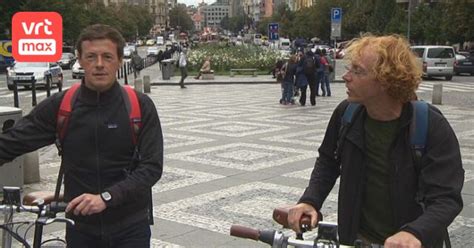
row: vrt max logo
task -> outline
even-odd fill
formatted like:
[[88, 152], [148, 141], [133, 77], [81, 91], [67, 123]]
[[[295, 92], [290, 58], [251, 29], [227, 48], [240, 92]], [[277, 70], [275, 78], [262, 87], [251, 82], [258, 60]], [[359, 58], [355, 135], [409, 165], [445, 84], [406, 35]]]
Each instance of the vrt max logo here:
[[13, 16], [12, 23], [12, 49], [15, 60], [22, 62], [56, 62], [61, 59], [62, 51], [62, 19], [61, 15], [55, 12], [18, 12]]

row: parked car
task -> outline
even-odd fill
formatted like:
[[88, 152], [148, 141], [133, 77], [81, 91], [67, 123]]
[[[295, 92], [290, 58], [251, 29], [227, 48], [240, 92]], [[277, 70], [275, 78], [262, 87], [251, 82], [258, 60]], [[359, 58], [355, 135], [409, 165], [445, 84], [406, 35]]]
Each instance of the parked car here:
[[428, 78], [431, 77], [445, 77], [446, 80], [451, 80], [454, 74], [455, 54], [453, 47], [449, 46], [412, 46], [411, 48], [412, 50], [418, 58], [422, 66], [423, 70], [423, 76]]
[[63, 53], [61, 58], [58, 62], [62, 69], [71, 69], [73, 64], [75, 63], [76, 59], [75, 55], [72, 53]]
[[454, 73], [457, 75], [459, 75], [463, 73], [469, 74], [472, 76], [474, 76], [474, 52], [470, 54], [468, 56], [459, 55], [465, 57], [463, 58], [456, 59], [456, 63], [454, 65]]
[[147, 48], [147, 53], [146, 51], [147, 56], [157, 56], [159, 52], [159, 48], [156, 46], [152, 46]]
[[127, 45], [129, 46], [125, 46], [124, 49], [124, 58], [131, 58], [132, 53], [135, 51], [136, 51], [136, 47], [132, 45]]
[[55, 83], [58, 87], [63, 85], [63, 75], [62, 70], [58, 63], [38, 62], [17, 62], [11, 67], [7, 68], [7, 86], [9, 90], [14, 90], [14, 82], [19, 86], [23, 86], [26, 88], [30, 88], [32, 84], [52, 87]]
[[79, 63], [79, 61], [76, 61], [73, 66], [72, 69], [72, 78], [75, 79], [77, 78], [80, 79], [84, 77], [84, 70]]
[[155, 39], [149, 39], [146, 41], [146, 45], [148, 46], [152, 46], [155, 45], [156, 41]]

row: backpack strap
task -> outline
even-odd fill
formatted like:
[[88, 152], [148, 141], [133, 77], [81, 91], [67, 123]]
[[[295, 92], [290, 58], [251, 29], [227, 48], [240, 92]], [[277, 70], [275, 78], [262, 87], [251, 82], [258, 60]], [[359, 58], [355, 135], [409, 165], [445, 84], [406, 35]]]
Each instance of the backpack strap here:
[[426, 150], [426, 141], [428, 129], [428, 104], [424, 101], [411, 101], [412, 106], [413, 110], [413, 114], [412, 121], [410, 125], [410, 140], [413, 150], [415, 154], [415, 162], [420, 164], [421, 158], [424, 154]]
[[341, 146], [342, 142], [346, 135], [348, 131], [353, 119], [354, 113], [360, 109], [360, 104], [358, 103], [352, 103], [350, 102], [347, 106], [341, 119], [341, 125], [339, 130], [337, 144], [336, 143], [335, 159], [339, 162], [342, 151], [342, 147]]
[[357, 103], [349, 103], [349, 104], [346, 108], [344, 114], [342, 118], [342, 125], [347, 125], [351, 123], [352, 122], [352, 118], [355, 111], [361, 105]]
[[138, 137], [140, 130], [142, 126], [141, 113], [140, 105], [138, 99], [137, 94], [134, 89], [130, 86], [125, 84], [122, 88], [122, 94], [127, 110], [128, 114], [129, 112], [130, 125], [132, 132], [132, 141], [135, 146], [138, 144]]
[[61, 157], [62, 153], [62, 142], [64, 138], [70, 117], [72, 110], [72, 106], [76, 99], [78, 90], [82, 83], [76, 83], [71, 86], [69, 90], [67, 90], [64, 96], [61, 101], [60, 107], [57, 115], [56, 130], [56, 140], [55, 142], [58, 149], [58, 153]]

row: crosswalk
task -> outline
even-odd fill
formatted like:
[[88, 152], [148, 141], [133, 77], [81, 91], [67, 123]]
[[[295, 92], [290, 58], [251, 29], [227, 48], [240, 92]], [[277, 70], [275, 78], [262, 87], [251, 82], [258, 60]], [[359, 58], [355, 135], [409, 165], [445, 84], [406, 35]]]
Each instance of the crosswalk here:
[[433, 86], [436, 84], [442, 84], [443, 86], [443, 91], [446, 92], [474, 92], [474, 83], [470, 82], [451, 82], [445, 81], [447, 82], [435, 81], [423, 81], [420, 85], [418, 91], [419, 92], [429, 92], [433, 90]]

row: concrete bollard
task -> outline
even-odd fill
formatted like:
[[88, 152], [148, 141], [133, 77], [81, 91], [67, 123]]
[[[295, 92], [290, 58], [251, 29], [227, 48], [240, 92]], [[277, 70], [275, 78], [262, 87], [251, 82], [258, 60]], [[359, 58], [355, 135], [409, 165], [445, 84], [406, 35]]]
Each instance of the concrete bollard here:
[[151, 91], [151, 86], [150, 77], [149, 75], [145, 75], [143, 78], [144, 92], [145, 93], [150, 93]]
[[39, 158], [39, 156], [38, 151], [34, 151], [24, 155], [23, 178], [24, 183], [27, 184], [40, 182]]
[[436, 104], [441, 105], [442, 103], [442, 84], [440, 83], [435, 83], [433, 87], [432, 104]]
[[138, 78], [134, 80], [134, 89], [139, 92], [143, 92], [143, 83], [142, 79]]

